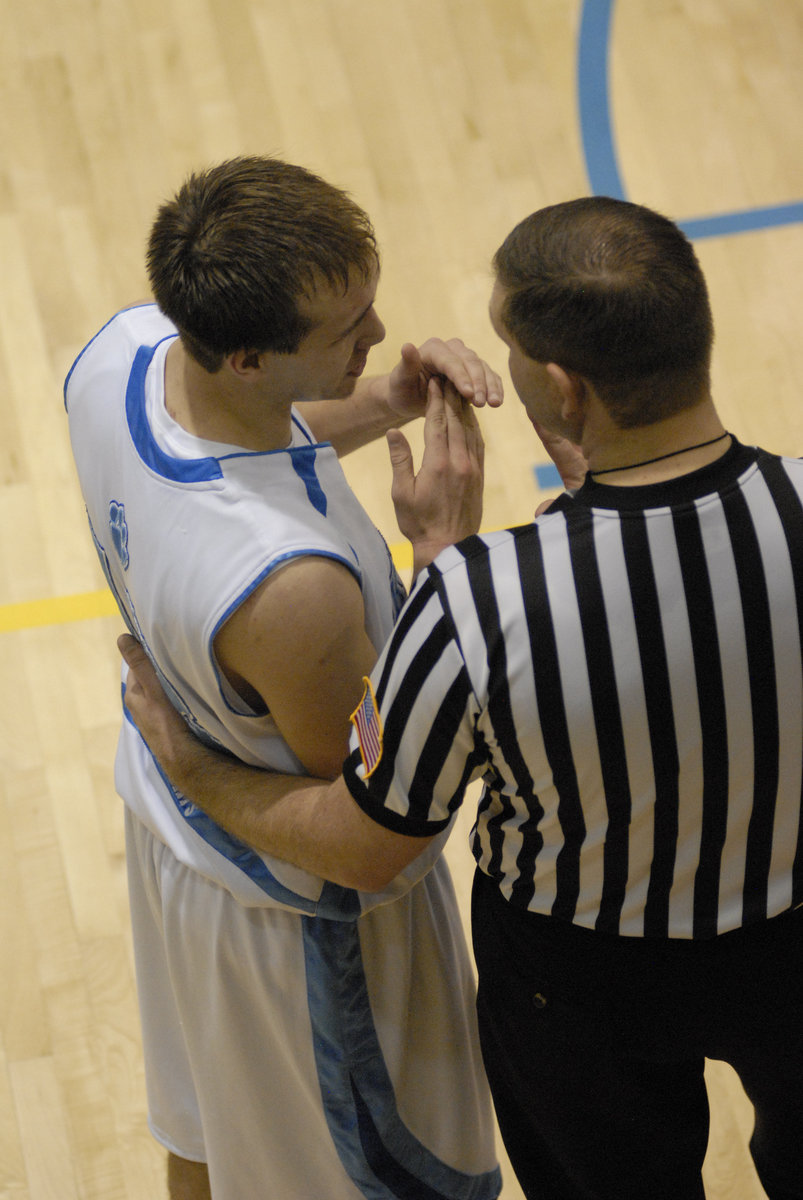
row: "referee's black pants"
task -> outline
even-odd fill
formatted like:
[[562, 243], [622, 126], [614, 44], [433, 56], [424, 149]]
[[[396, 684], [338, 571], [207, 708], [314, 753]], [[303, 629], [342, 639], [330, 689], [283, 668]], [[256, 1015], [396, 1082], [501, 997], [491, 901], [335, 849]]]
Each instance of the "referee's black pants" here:
[[473, 940], [479, 978], [478, 1013], [482, 1049], [503, 1141], [527, 1200], [703, 1200], [701, 1169], [708, 1140], [709, 1112], [703, 1072], [706, 1056], [733, 1065], [757, 1112], [750, 1148], [760, 1178], [770, 1200], [803, 1200], [803, 908], [708, 941], [617, 938], [512, 908], [487, 876], [477, 871], [472, 902]]

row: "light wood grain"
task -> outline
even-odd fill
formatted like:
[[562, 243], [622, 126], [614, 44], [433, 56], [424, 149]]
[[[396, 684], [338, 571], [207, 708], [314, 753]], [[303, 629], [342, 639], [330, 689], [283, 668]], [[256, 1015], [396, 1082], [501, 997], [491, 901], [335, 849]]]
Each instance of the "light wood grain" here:
[[[142, 0], [0, 0], [0, 607], [98, 591], [103, 587], [72, 468], [61, 397], [62, 379], [77, 351], [116, 308], [148, 294], [142, 250], [153, 210], [191, 168], [239, 153], [272, 152], [304, 164], [350, 190], [375, 218], [385, 263], [378, 303], [389, 337], [372, 355], [376, 370], [390, 368], [404, 339], [460, 335], [504, 371], [504, 354], [487, 321], [491, 254], [514, 223], [534, 208], [589, 191], [578, 117], [576, 62], [581, 0]], [[165, 1195], [161, 1152], [147, 1132], [125, 888], [121, 813], [110, 772], [120, 708], [114, 617], [36, 626], [0, 633], [0, 1200], [158, 1200]], [[797, 201], [803, 197], [802, 74], [803, 14], [797, 0], [617, 0], [610, 51], [611, 114], [627, 194], [681, 219]], [[717, 318], [715, 391], [726, 422], [742, 440], [803, 454], [803, 338], [803, 228], [791, 225], [700, 242]], [[512, 392], [502, 412], [482, 414], [487, 443], [486, 528], [527, 520], [541, 497], [531, 470], [543, 458]], [[710, 1064], [712, 1134], [705, 1174], [709, 1200], [758, 1200], [762, 1195], [746, 1151], [752, 1114], [736, 1078], [723, 1064]], [[346, 467], [354, 487], [391, 543], [397, 542], [384, 445], [355, 454]], [[465, 906], [471, 867], [465, 842], [455, 837], [449, 851]], [[520, 1200], [521, 1192], [507, 1169], [504, 1200]]]

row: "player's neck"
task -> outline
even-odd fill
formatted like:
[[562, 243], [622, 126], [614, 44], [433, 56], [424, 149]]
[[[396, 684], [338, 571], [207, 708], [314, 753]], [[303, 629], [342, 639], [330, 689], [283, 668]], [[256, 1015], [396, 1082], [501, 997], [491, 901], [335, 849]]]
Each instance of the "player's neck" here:
[[170, 417], [193, 436], [255, 451], [282, 449], [289, 445], [291, 438], [291, 401], [265, 395], [263, 386], [245, 384], [233, 377], [226, 365], [214, 374], [208, 372], [188, 355], [177, 339], [168, 351], [165, 364], [165, 404]]

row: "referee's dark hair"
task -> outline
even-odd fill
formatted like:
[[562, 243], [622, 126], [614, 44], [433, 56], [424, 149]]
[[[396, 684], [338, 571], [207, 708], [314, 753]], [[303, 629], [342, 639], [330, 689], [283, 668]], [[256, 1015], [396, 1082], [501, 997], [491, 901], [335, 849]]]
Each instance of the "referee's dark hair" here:
[[527, 355], [540, 363], [552, 362], [587, 379], [594, 386], [617, 425], [624, 428], [648, 425], [698, 403], [709, 395], [713, 322], [706, 283], [692, 244], [671, 220], [643, 206], [607, 197], [586, 197], [546, 207], [527, 217], [512, 230], [492, 261], [498, 282], [505, 294], [501, 315], [504, 326]]

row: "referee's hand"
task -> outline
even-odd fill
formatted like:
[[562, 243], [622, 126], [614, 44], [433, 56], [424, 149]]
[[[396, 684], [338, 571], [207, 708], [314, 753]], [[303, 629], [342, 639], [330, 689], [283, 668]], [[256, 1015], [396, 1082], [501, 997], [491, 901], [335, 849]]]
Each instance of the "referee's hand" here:
[[415, 472], [412, 453], [406, 437], [398, 430], [390, 430], [387, 435], [393, 474], [392, 497], [400, 530], [412, 543], [414, 555], [414, 576], [444, 548], [479, 530], [482, 513], [482, 492], [484, 477], [484, 444], [473, 406], [462, 399], [452, 384], [433, 377], [429, 382], [424, 431], [424, 451], [419, 472]]

